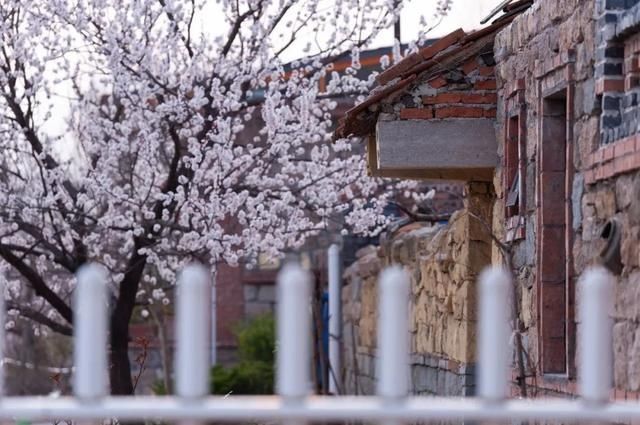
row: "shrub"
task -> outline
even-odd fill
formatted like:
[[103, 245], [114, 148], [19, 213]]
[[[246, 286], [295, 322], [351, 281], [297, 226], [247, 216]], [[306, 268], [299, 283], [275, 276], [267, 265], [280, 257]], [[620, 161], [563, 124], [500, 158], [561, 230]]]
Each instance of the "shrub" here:
[[[275, 335], [275, 318], [270, 314], [256, 317], [236, 328], [235, 332], [238, 342], [239, 364], [229, 367], [217, 365], [210, 370], [210, 394], [225, 395], [230, 393], [240, 395], [273, 394], [274, 388]], [[162, 382], [158, 380], [152, 387], [153, 392], [158, 395], [166, 395], [166, 390]]]

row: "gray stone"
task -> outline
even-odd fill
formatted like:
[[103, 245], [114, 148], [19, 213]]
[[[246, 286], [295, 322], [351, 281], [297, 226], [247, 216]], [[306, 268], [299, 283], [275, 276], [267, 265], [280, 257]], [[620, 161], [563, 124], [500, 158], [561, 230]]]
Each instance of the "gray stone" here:
[[572, 209], [573, 221], [572, 226], [574, 231], [576, 231], [581, 227], [582, 223], [582, 198], [584, 191], [584, 177], [582, 173], [576, 173], [574, 177], [573, 183], [572, 194]]
[[446, 372], [445, 377], [445, 382], [444, 395], [449, 396], [460, 396], [462, 392], [462, 378], [458, 375], [452, 372]]
[[458, 369], [458, 374], [461, 375], [466, 375], [475, 376], [476, 370], [476, 365], [471, 363], [467, 364], [461, 364]]
[[425, 357], [422, 355], [414, 353], [412, 353], [410, 357], [411, 364], [414, 365], [424, 365], [425, 363]]
[[633, 345], [631, 347], [628, 354], [628, 367], [627, 371], [628, 383], [628, 388], [633, 391], [637, 391], [640, 390], [640, 328], [635, 332]]
[[526, 238], [524, 242], [526, 254], [528, 265], [533, 266], [535, 262], [536, 239], [535, 228], [535, 222], [532, 216], [526, 220]]
[[448, 373], [449, 372], [443, 369], [438, 369], [437, 372], [437, 381], [434, 392], [437, 394], [443, 394], [446, 384], [446, 377]]
[[613, 345], [614, 367], [614, 381], [617, 388], [626, 388], [628, 384], [628, 378], [629, 352], [633, 343], [633, 337], [635, 328], [630, 322], [622, 321], [615, 324], [613, 328]]
[[[599, 108], [595, 92], [595, 79], [591, 78], [583, 82], [582, 87], [582, 110], [584, 114], [590, 114]], [[578, 111], [579, 109], [577, 106], [576, 108]], [[577, 101], [578, 96], [576, 96]]]

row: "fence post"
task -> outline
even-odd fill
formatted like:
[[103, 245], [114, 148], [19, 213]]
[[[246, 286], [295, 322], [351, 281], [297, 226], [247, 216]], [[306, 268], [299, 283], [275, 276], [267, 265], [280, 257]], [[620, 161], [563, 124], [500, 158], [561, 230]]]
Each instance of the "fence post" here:
[[511, 292], [511, 279], [507, 271], [499, 268], [489, 268], [482, 272], [479, 282], [479, 318], [478, 341], [478, 378], [479, 396], [489, 401], [499, 401], [505, 399], [507, 395], [508, 373], [510, 347], [509, 312], [511, 311], [509, 299]]
[[311, 279], [309, 273], [296, 264], [286, 264], [280, 272], [277, 279], [278, 306], [277, 313], [277, 335], [278, 339], [277, 352], [277, 392], [286, 398], [293, 399], [299, 399], [308, 395], [310, 388], [310, 350], [311, 340], [310, 336], [311, 320], [310, 302], [311, 292]]
[[607, 270], [601, 267], [587, 270], [579, 284], [579, 315], [580, 323], [579, 342], [580, 346], [579, 375], [580, 393], [586, 401], [596, 403], [603, 403], [609, 400], [612, 381], [612, 319], [614, 278]]
[[328, 304], [329, 308], [329, 364], [330, 368], [329, 379], [330, 386], [329, 389], [332, 394], [338, 394], [341, 388], [341, 328], [342, 324], [341, 315], [341, 291], [342, 289], [340, 271], [340, 250], [338, 245], [332, 244], [328, 251], [328, 268], [329, 300]]
[[6, 335], [5, 331], [6, 315], [6, 307], [4, 291], [5, 287], [5, 283], [4, 276], [0, 276], [0, 397], [5, 396], [5, 360], [4, 362], [5, 354], [5, 348], [6, 344], [5, 339]]
[[208, 272], [202, 265], [189, 265], [181, 272], [178, 280], [176, 306], [176, 394], [182, 397], [194, 399], [200, 398], [209, 394], [209, 375], [210, 358], [209, 329], [211, 296]]
[[379, 292], [378, 297], [379, 301], [378, 338], [377, 344], [379, 352], [377, 394], [390, 399], [399, 399], [407, 396], [409, 384], [409, 357], [408, 353], [409, 345], [408, 311], [409, 295], [409, 276], [402, 268], [395, 266], [382, 271], [379, 281]]
[[74, 341], [74, 361], [75, 369], [73, 377], [73, 387], [75, 395], [79, 398], [85, 400], [93, 400], [107, 395], [108, 389], [107, 374], [108, 370], [107, 347], [108, 313], [107, 283], [104, 269], [96, 264], [89, 264], [80, 268], [77, 274], [77, 283], [74, 293], [74, 321], [73, 325]]

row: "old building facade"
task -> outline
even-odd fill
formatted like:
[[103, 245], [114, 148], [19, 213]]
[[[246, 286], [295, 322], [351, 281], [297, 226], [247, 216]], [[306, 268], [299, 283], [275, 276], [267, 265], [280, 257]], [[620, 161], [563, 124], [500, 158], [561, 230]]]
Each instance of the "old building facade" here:
[[[519, 320], [514, 324], [513, 395], [526, 396], [549, 395], [571, 396], [576, 393], [576, 360], [580, 354], [575, 339], [580, 330], [575, 309], [577, 283], [581, 273], [592, 264], [605, 264], [617, 278], [614, 335], [615, 398], [638, 398], [640, 389], [640, 254], [640, 122], [638, 100], [640, 93], [640, 3], [636, 0], [532, 0], [511, 2], [491, 26], [470, 35], [453, 34], [440, 43], [434, 64], [424, 54], [382, 74], [380, 85], [362, 105], [346, 114], [339, 136], [362, 135], [368, 140], [370, 165], [374, 174], [410, 178], [462, 179], [468, 186], [489, 180], [489, 194], [483, 198], [490, 206], [489, 214], [473, 215], [468, 233], [477, 225], [492, 253], [487, 263], [506, 265], [513, 271], [517, 303], [513, 308]], [[384, 260], [404, 264], [414, 275], [414, 288], [438, 283], [438, 278], [420, 274], [433, 252], [416, 250], [412, 259]], [[413, 290], [414, 318], [421, 314], [427, 328], [437, 327], [439, 318], [433, 317], [433, 306]], [[424, 351], [453, 362], [460, 345], [445, 351], [429, 346]], [[458, 226], [454, 221], [429, 237], [426, 247]], [[438, 258], [450, 257], [456, 244], [438, 247]], [[356, 286], [353, 270], [347, 276], [347, 292]], [[484, 120], [491, 121], [493, 141], [487, 139]], [[478, 153], [471, 158], [455, 154], [456, 149]], [[427, 392], [448, 392], [436, 382]], [[439, 303], [447, 305], [446, 291], [440, 292]], [[389, 152], [393, 149], [412, 153], [406, 157]], [[464, 363], [471, 369], [475, 358], [472, 354]], [[473, 286], [466, 297], [475, 302]], [[447, 286], [457, 279], [447, 273]], [[486, 180], [486, 169], [491, 168], [491, 177]], [[362, 317], [354, 321], [366, 324]], [[429, 313], [415, 313], [422, 308]]]

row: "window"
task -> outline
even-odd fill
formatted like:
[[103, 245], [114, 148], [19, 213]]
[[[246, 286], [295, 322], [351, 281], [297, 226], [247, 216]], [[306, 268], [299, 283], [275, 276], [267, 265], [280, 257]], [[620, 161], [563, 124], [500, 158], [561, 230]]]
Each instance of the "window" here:
[[512, 96], [507, 99], [507, 116], [505, 133], [503, 185], [505, 216], [506, 242], [525, 238], [525, 212], [526, 150], [526, 109], [524, 95], [524, 84], [522, 83]]
[[505, 215], [508, 218], [519, 215], [520, 183], [519, 162], [519, 118], [517, 115], [508, 119], [507, 138], [505, 146]]

